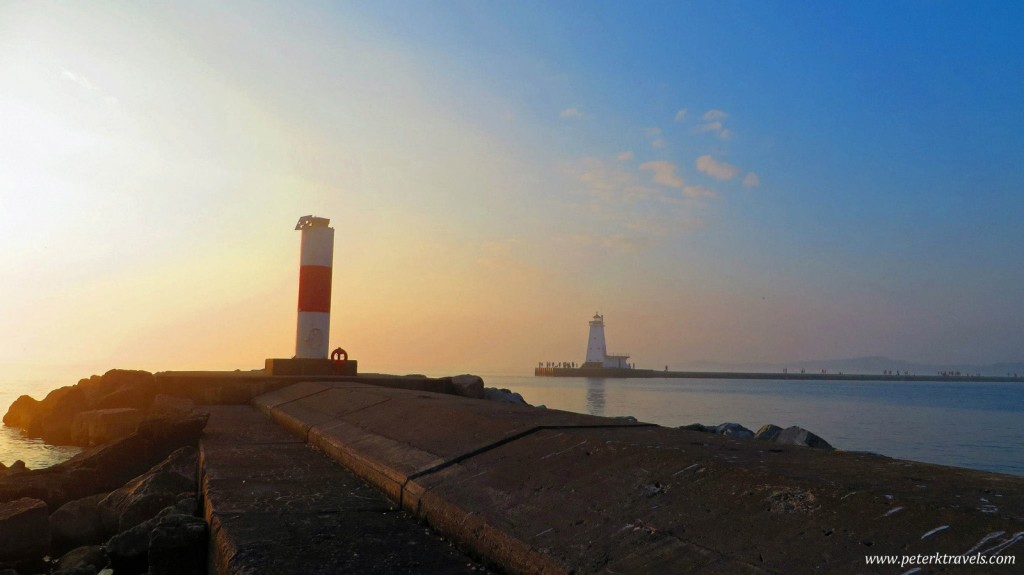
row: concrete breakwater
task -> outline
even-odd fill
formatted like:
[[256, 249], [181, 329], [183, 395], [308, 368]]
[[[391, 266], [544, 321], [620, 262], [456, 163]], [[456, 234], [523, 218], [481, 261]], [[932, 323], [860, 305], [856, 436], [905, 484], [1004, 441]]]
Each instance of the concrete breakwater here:
[[[158, 374], [153, 380], [162, 392], [192, 400], [211, 417], [200, 446], [200, 476], [204, 518], [210, 526], [212, 573], [257, 573], [261, 565], [273, 564], [277, 573], [329, 573], [348, 565], [363, 539], [376, 554], [407, 543], [401, 527], [384, 525], [368, 535], [329, 519], [339, 514], [386, 513], [379, 503], [346, 508], [337, 498], [353, 489], [321, 463], [290, 464], [312, 446], [388, 497], [395, 508], [426, 524], [493, 569], [509, 573], [733, 573], [874, 572], [865, 563], [866, 555], [1012, 555], [1024, 542], [1024, 478], [891, 459], [871, 455], [818, 450], [737, 437], [481, 400], [483, 382], [378, 377], [328, 378], [270, 378], [257, 374]], [[306, 556], [288, 551], [295, 537], [276, 547], [271, 542], [290, 529], [299, 534], [334, 529], [316, 543], [332, 552]], [[442, 572], [459, 572], [429, 551], [430, 565], [447, 565]]]
[[925, 382], [938, 381], [961, 382], [1024, 382], [1024, 377], [979, 375], [905, 374], [849, 374], [841, 373], [745, 372], [693, 371], [677, 371], [621, 368], [535, 367], [534, 376], [553, 377], [619, 378], [657, 378], [777, 380], [814, 381], [858, 381]]

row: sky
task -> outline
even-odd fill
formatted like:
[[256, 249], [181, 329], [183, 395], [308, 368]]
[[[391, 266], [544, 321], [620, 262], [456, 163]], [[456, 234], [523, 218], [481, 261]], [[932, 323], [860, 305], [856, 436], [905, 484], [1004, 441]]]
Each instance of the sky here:
[[1024, 142], [1024, 70], [1023, 5], [1017, 2], [414, 2], [0, 2], [0, 369], [67, 369], [84, 376], [114, 367], [156, 370], [260, 368], [264, 359], [294, 355], [300, 233], [292, 229], [300, 215], [329, 217], [336, 233], [330, 347], [342, 346], [365, 372], [526, 374], [541, 361], [583, 361], [590, 316], [604, 313], [609, 352], [630, 353], [638, 367], [684, 369], [695, 362], [770, 363], [879, 355], [934, 364], [1024, 361]]

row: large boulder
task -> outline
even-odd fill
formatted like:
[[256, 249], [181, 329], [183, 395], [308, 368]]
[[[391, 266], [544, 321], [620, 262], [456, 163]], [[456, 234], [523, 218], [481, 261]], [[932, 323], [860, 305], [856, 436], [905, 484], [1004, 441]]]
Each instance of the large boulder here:
[[94, 572], [98, 571], [106, 567], [108, 563], [107, 555], [103, 547], [98, 545], [85, 546], [78, 547], [68, 552], [60, 558], [57, 565], [58, 569], [57, 574], [61, 571], [70, 572], [77, 570], [86, 570], [91, 566]]
[[129, 529], [111, 537], [104, 545], [114, 571], [118, 575], [123, 574], [135, 575], [147, 572], [148, 562], [148, 553], [150, 534], [157, 524], [159, 517], [154, 517]]
[[87, 399], [84, 391], [76, 386], [67, 386], [51, 391], [42, 402], [39, 409], [26, 430], [30, 437], [39, 437], [52, 444], [65, 445], [71, 444], [71, 426], [75, 415], [80, 411], [87, 408]]
[[99, 514], [105, 529], [109, 532], [122, 532], [151, 518], [166, 507], [174, 505], [182, 492], [195, 492], [197, 488], [198, 451], [195, 447], [189, 446], [178, 449], [165, 460], [145, 473], [112, 492], [98, 503]]
[[206, 414], [194, 414], [183, 417], [162, 414], [149, 416], [141, 421], [137, 429], [137, 434], [148, 441], [157, 449], [169, 453], [178, 447], [186, 445], [197, 445], [210, 415]]
[[136, 408], [113, 408], [85, 411], [81, 412], [76, 415], [72, 423], [71, 440], [75, 445], [92, 446], [102, 444], [114, 439], [127, 436], [134, 432], [143, 417], [143, 412]]
[[801, 427], [796, 426], [792, 426], [781, 431], [773, 441], [784, 444], [799, 445], [820, 449], [830, 450], [834, 449], [828, 442], [815, 434]]
[[517, 405], [530, 406], [524, 399], [521, 394], [512, 391], [508, 389], [489, 388], [484, 388], [484, 399], [495, 401], [502, 403], [508, 403]]
[[205, 575], [207, 564], [207, 524], [200, 518], [189, 515], [172, 513], [160, 518], [150, 535], [148, 551], [149, 575]]
[[50, 528], [46, 503], [39, 499], [23, 498], [0, 504], [0, 561], [21, 561], [39, 559], [48, 552], [50, 545]]
[[41, 408], [41, 402], [27, 395], [22, 395], [13, 402], [4, 416], [3, 421], [4, 424], [12, 427], [16, 427], [27, 430], [31, 425], [33, 420], [37, 417], [38, 413]]
[[722, 423], [714, 428], [714, 433], [729, 437], [748, 439], [754, 438], [755, 436], [754, 432], [737, 423]]
[[[83, 498], [71, 501], [63, 505], [50, 515], [50, 522], [52, 538], [52, 550], [58, 552], [83, 546], [102, 543], [112, 534], [106, 530], [101, 519], [98, 504], [109, 494], [104, 492]], [[103, 564], [96, 567], [102, 568]]]
[[773, 424], [767, 424], [758, 429], [754, 439], [766, 441], [774, 441], [783, 430], [783, 428]]
[[453, 394], [479, 399], [483, 399], [485, 396], [483, 379], [475, 375], [463, 374], [449, 378], [445, 378], [447, 391]]

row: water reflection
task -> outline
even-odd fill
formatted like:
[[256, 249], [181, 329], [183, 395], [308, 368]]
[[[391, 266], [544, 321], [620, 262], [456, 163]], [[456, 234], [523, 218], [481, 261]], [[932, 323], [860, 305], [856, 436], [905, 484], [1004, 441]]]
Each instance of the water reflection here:
[[592, 415], [603, 416], [605, 408], [605, 394], [604, 379], [594, 378], [586, 378], [586, 405], [588, 413]]

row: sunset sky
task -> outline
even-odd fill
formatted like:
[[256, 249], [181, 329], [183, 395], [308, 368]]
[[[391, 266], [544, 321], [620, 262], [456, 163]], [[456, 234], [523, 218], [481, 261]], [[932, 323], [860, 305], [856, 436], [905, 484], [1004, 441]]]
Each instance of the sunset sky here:
[[604, 312], [610, 351], [631, 353], [638, 366], [683, 368], [693, 361], [772, 362], [878, 355], [929, 363], [1024, 361], [1024, 5], [1019, 2], [299, 2], [0, 2], [0, 368], [69, 366], [84, 376], [114, 367], [149, 369], [249, 369], [294, 353], [300, 215], [328, 216], [336, 230], [331, 346], [344, 346], [364, 371], [403, 373], [527, 373], [540, 361], [583, 361], [588, 318]]

